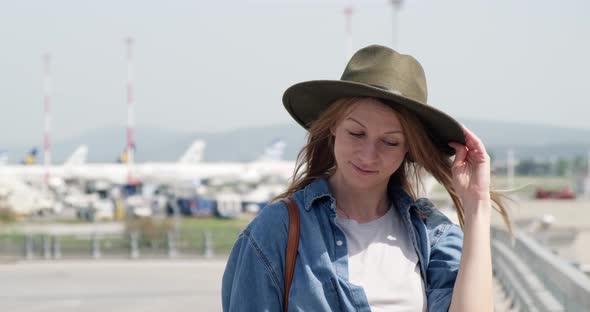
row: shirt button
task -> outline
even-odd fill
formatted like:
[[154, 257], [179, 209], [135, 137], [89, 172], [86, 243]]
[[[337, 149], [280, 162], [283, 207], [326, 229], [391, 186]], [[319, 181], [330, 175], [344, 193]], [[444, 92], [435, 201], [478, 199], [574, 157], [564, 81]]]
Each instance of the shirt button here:
[[337, 246], [342, 246], [343, 244], [344, 243], [340, 240], [337, 240], [336, 243]]

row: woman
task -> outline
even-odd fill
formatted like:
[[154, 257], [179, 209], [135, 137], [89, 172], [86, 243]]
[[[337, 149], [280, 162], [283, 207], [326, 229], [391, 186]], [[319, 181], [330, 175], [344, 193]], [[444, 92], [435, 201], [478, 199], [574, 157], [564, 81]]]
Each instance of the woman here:
[[[493, 201], [508, 223], [504, 208], [490, 189], [490, 160], [482, 143], [475, 135], [442, 112], [426, 104], [426, 84], [423, 70], [415, 59], [382, 46], [373, 45], [360, 50], [350, 60], [340, 80], [309, 81], [294, 85], [285, 92], [282, 102], [294, 119], [308, 130], [308, 142], [299, 154], [297, 173], [287, 191], [276, 199], [291, 198], [299, 208], [301, 233], [288, 303], [289, 311], [493, 311], [492, 276], [490, 241], [490, 216]], [[282, 201], [276, 201], [263, 209], [241, 234], [231, 252], [223, 278], [222, 297], [224, 311], [281, 311], [283, 303], [285, 253], [289, 220], [287, 209]], [[452, 223], [425, 198], [416, 199], [422, 169], [428, 172], [446, 188], [456, 206], [461, 227]]]

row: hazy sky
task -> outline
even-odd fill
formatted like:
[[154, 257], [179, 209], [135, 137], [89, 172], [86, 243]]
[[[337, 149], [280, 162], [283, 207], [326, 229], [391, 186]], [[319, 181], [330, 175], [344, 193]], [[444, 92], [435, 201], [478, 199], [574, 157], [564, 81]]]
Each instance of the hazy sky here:
[[[313, 79], [338, 79], [345, 65], [346, 45], [343, 6], [351, 1], [322, 0], [178, 1], [64, 1], [18, 1], [0, 0], [0, 125], [0, 147], [11, 144], [40, 142], [42, 130], [42, 54], [49, 51], [52, 55], [53, 105], [53, 139], [57, 141], [75, 136], [84, 131], [109, 125], [126, 125], [125, 84], [126, 72], [124, 36], [131, 35], [136, 39], [136, 125], [185, 130], [215, 130], [291, 122], [281, 103], [282, 92], [293, 83]], [[406, 0], [399, 16], [399, 51], [415, 56], [424, 66], [428, 81], [430, 103], [456, 117], [541, 123], [570, 127], [590, 128], [590, 97], [588, 93], [590, 66], [590, 1], [500, 0]], [[392, 13], [388, 0], [352, 1], [356, 9], [353, 19], [353, 45], [356, 50], [370, 44], [392, 45]]]

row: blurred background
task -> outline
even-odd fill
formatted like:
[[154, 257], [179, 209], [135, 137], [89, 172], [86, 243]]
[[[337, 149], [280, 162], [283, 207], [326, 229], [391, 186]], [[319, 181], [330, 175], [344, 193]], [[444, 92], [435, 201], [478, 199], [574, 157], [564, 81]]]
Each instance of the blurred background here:
[[[0, 269], [4, 282], [0, 285], [1, 311], [189, 311], [220, 311], [220, 284], [226, 258], [238, 234], [268, 201], [285, 189], [294, 169], [294, 161], [305, 140], [305, 131], [293, 122], [281, 103], [282, 92], [297, 81], [339, 78], [350, 56], [357, 50], [371, 44], [386, 45], [420, 60], [428, 79], [428, 103], [452, 115], [480, 136], [491, 154], [495, 189], [508, 190], [517, 241], [513, 242], [497, 214], [492, 232], [498, 311], [518, 311], [537, 306], [554, 307], [554, 311], [584, 311], [590, 308], [590, 251], [590, 141], [588, 77], [590, 70], [590, 2], [579, 0], [553, 1], [315, 0], [177, 1], [0, 1], [0, 126]], [[457, 215], [442, 187], [426, 176], [423, 191], [454, 221]]]

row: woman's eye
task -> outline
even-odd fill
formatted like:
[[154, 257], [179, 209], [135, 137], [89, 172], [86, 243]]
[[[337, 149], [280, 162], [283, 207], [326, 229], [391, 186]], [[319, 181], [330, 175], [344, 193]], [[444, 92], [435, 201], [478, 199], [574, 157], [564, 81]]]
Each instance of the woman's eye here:
[[356, 132], [348, 131], [349, 134], [355, 137], [360, 137], [364, 135], [364, 133], [360, 132]]
[[398, 146], [399, 144], [400, 143], [393, 142], [383, 141], [385, 145], [390, 146]]

